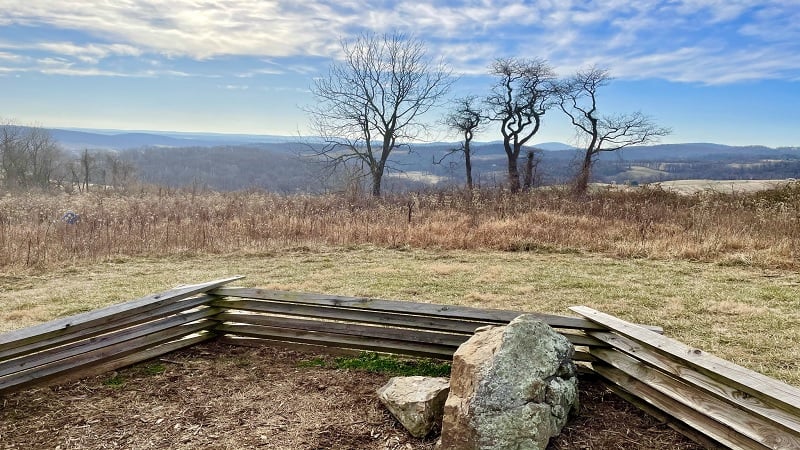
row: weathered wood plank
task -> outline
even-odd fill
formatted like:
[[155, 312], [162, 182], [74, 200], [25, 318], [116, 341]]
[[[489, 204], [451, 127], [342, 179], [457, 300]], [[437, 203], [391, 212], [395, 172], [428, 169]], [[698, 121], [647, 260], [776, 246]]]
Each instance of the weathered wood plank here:
[[299, 293], [261, 289], [241, 288], [220, 288], [213, 290], [214, 294], [222, 296], [281, 301], [287, 302], [344, 308], [366, 309], [370, 310], [432, 316], [459, 319], [467, 319], [496, 324], [506, 324], [521, 314], [531, 314], [555, 328], [582, 329], [603, 329], [592, 322], [582, 318], [505, 310], [483, 309], [451, 305], [443, 305], [402, 301], [340, 296], [306, 293]]
[[221, 313], [214, 320], [247, 324], [269, 326], [275, 328], [295, 329], [376, 338], [382, 338], [415, 342], [436, 344], [450, 346], [456, 348], [468, 339], [469, 335], [440, 332], [430, 332], [410, 329], [363, 325], [347, 323], [269, 316], [258, 314], [247, 314]]
[[54, 384], [59, 384], [94, 376], [125, 367], [163, 355], [184, 348], [188, 347], [213, 339], [218, 336], [214, 333], [206, 330], [202, 330], [196, 333], [193, 333], [157, 346], [148, 348], [125, 356], [98, 364], [84, 367], [63, 374], [58, 377], [27, 385], [24, 387], [39, 386], [44, 386]]
[[222, 308], [256, 312], [269, 313], [305, 317], [314, 317], [334, 320], [398, 326], [428, 330], [434, 330], [471, 335], [476, 328], [487, 325], [498, 325], [494, 323], [442, 318], [436, 318], [396, 313], [299, 304], [275, 301], [241, 299], [237, 300], [221, 299], [212, 302], [211, 305]]
[[347, 356], [357, 356], [364, 352], [364, 350], [352, 349], [303, 343], [285, 341], [251, 337], [239, 336], [226, 334], [218, 338], [218, 342], [225, 344], [231, 345], [251, 347], [279, 347], [302, 352], [317, 353], [323, 353], [332, 355]]
[[580, 349], [576, 349], [573, 355], [572, 360], [576, 362], [578, 361], [587, 362], [592, 362], [596, 361], [596, 358], [586, 351]]
[[33, 342], [50, 338], [59, 335], [115, 322], [122, 318], [129, 317], [149, 310], [205, 292], [241, 278], [241, 276], [236, 276], [193, 285], [187, 285], [159, 293], [149, 295], [139, 299], [98, 309], [9, 332], [0, 335], [0, 350], [17, 347]]
[[587, 307], [580, 306], [569, 308], [587, 318], [659, 353], [674, 358], [713, 379], [721, 380], [726, 384], [760, 399], [766, 403], [795, 415], [800, 415], [800, 389], [781, 382], [712, 355], [623, 320]]
[[733, 449], [754, 450], [768, 450], [769, 447], [740, 434], [726, 426], [674, 400], [630, 376], [619, 369], [598, 362], [593, 364], [596, 373], [600, 375], [610, 382], [619, 386], [654, 407], [695, 429], [721, 444]]
[[[450, 345], [456, 348], [470, 338], [471, 334], [449, 333], [433, 333], [416, 330], [404, 330], [403, 334], [399, 334], [391, 328], [367, 326], [354, 328], [350, 325], [331, 322], [317, 322], [313, 320], [293, 319], [285, 317], [266, 316], [259, 314], [220, 313], [214, 320], [237, 322], [258, 325], [267, 325], [276, 327], [304, 329], [311, 331], [325, 331], [373, 337], [390, 337], [406, 339], [415, 342], [423, 342]], [[601, 341], [579, 334], [564, 334], [575, 345], [584, 346], [588, 343], [593, 343], [597, 342], [605, 346]], [[593, 362], [595, 358], [585, 351], [576, 350], [573, 360]], [[223, 302], [216, 302], [213, 304], [223, 306]], [[311, 313], [318, 308], [312, 308]], [[368, 323], [377, 323], [373, 320]], [[350, 330], [359, 330], [351, 333]]]
[[235, 335], [313, 344], [327, 346], [337, 346], [382, 352], [447, 359], [451, 358], [455, 348], [449, 346], [411, 342], [387, 339], [369, 338], [357, 336], [351, 336], [329, 333], [285, 329], [254, 325], [220, 324], [214, 331], [221, 333], [227, 333]]
[[613, 383], [606, 381], [605, 384], [611, 391], [647, 414], [657, 419], [676, 431], [682, 434], [697, 443], [701, 445], [707, 450], [725, 450], [729, 449], [691, 427], [679, 421], [636, 396], [628, 392], [621, 387]]
[[[359, 323], [364, 323], [452, 333], [459, 333], [470, 337], [475, 329], [487, 325], [499, 325], [494, 323], [452, 319], [435, 318], [396, 313], [389, 313], [373, 311], [308, 305], [302, 305], [280, 302], [261, 300], [234, 300], [220, 299], [209, 303], [213, 306], [230, 310], [236, 310], [310, 318], [308, 317]], [[589, 336], [579, 331], [557, 329], [575, 345], [586, 346], [608, 347], [606, 343]]]
[[217, 323], [211, 320], [204, 319], [200, 321], [175, 327], [159, 332], [105, 347], [89, 352], [9, 375], [0, 378], [0, 392], [15, 390], [33, 384], [46, 381], [66, 373], [131, 354], [140, 350], [165, 343], [182, 336], [213, 327]]
[[218, 314], [222, 310], [215, 308], [205, 308], [194, 312], [182, 313], [132, 327], [80, 341], [5, 361], [0, 364], [0, 377], [47, 364], [104, 347], [151, 334]]
[[[218, 338], [219, 342], [230, 345], [237, 345], [253, 347], [266, 346], [277, 346], [295, 350], [313, 352], [321, 352], [330, 354], [351, 356], [358, 355], [365, 350], [361, 350], [312, 344], [306, 343], [292, 342], [253, 337], [239, 336], [231, 334], [226, 334]], [[590, 361], [597, 360], [586, 352], [576, 352], [576, 358], [586, 358], [581, 361]], [[594, 374], [593, 369], [578, 364], [578, 374]], [[578, 359], [572, 358], [577, 361]]]
[[591, 332], [592, 336], [607, 343], [615, 349], [695, 386], [701, 389], [707, 394], [730, 403], [735, 407], [760, 416], [789, 432], [800, 436], [800, 416], [794, 415], [765, 403], [761, 400], [724, 383], [714, 379], [690, 368], [671, 358], [651, 350], [627, 338], [608, 332]]
[[205, 305], [217, 297], [201, 294], [196, 297], [189, 298], [166, 304], [151, 310], [143, 311], [127, 317], [119, 317], [112, 321], [80, 330], [72, 330], [68, 333], [64, 333], [16, 347], [0, 350], [0, 361], [2, 361], [20, 356], [37, 352], [52, 347], [64, 345], [110, 332], [172, 315]]
[[672, 399], [681, 403], [692, 409], [705, 415], [741, 434], [761, 443], [772, 449], [779, 449], [800, 448], [800, 436], [777, 427], [759, 416], [750, 414], [746, 411], [735, 407], [729, 403], [707, 394], [698, 388], [674, 378], [618, 351], [611, 349], [593, 349], [592, 354], [601, 360]]

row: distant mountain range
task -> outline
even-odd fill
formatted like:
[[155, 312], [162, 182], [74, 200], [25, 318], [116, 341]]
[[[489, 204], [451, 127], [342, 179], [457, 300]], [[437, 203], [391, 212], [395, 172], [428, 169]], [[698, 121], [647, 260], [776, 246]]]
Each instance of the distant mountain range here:
[[51, 136], [66, 150], [99, 149], [125, 150], [134, 148], [151, 147], [210, 147], [222, 145], [239, 145], [263, 143], [280, 143], [298, 141], [297, 137], [265, 135], [172, 132], [152, 131], [132, 131], [81, 129], [49, 129]]
[[[322, 175], [322, 163], [307, 156], [311, 147], [319, 139], [300, 137], [263, 135], [70, 129], [51, 129], [51, 135], [63, 147], [74, 152], [84, 149], [119, 151], [122, 157], [134, 164], [141, 179], [148, 182], [172, 185], [198, 184], [224, 190], [242, 189], [254, 187], [283, 192], [325, 191], [340, 182]], [[593, 180], [611, 183], [642, 183], [686, 179], [773, 179], [800, 178], [800, 147], [771, 148], [764, 146], [732, 146], [710, 143], [684, 143], [631, 147], [619, 152], [603, 152], [593, 168]], [[458, 143], [435, 142], [418, 144], [396, 150], [391, 156], [386, 181], [389, 189], [412, 189], [464, 183], [463, 156], [457, 153], [444, 158]], [[544, 184], [565, 183], [574, 176], [581, 153], [572, 146], [558, 142], [537, 143], [537, 179]], [[507, 160], [501, 141], [474, 143], [473, 176], [483, 186], [502, 184], [506, 180]], [[527, 156], [526, 151], [520, 158], [521, 164]]]
[[[51, 136], [66, 150], [99, 149], [121, 150], [148, 147], [163, 147], [168, 148], [230, 146], [261, 144], [295, 144], [315, 140], [296, 136], [236, 134], [189, 132], [153, 131], [134, 131], [91, 129], [50, 129]], [[695, 158], [699, 156], [745, 154], [749, 156], [756, 154], [774, 154], [776, 150], [797, 151], [798, 147], [777, 149], [764, 146], [732, 146], [710, 143], [686, 143], [682, 144], [667, 144], [633, 147], [624, 150], [621, 154], [625, 159], [640, 160], [661, 160], [665, 158]], [[544, 151], [575, 151], [575, 147], [559, 142], [543, 142], [532, 146]], [[482, 148], [485, 153], [503, 154], [501, 141], [474, 143], [476, 147]], [[413, 145], [418, 148], [433, 148], [457, 145], [451, 143], [435, 142]], [[605, 158], [611, 157], [618, 159], [618, 154], [603, 154]]]
[[[100, 149], [123, 150], [146, 147], [203, 147], [266, 144], [294, 143], [310, 141], [315, 139], [294, 136], [236, 134], [188, 132], [152, 131], [135, 131], [92, 129], [49, 129], [51, 136], [64, 148], [68, 150]], [[550, 151], [574, 150], [574, 147], [558, 142], [545, 142], [534, 145], [538, 149]], [[451, 144], [439, 142], [416, 144], [416, 147], [434, 147]], [[480, 143], [480, 145], [500, 144], [500, 141]]]

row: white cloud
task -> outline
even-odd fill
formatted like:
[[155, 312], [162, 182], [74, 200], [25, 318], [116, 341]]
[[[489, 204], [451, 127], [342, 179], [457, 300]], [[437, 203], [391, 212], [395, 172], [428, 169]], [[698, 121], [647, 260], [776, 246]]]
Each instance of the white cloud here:
[[445, 56], [461, 74], [484, 73], [488, 63], [497, 56], [546, 57], [562, 71], [593, 63], [610, 66], [614, 73], [626, 77], [659, 77], [675, 81], [726, 82], [763, 77], [797, 78], [796, 54], [800, 51], [800, 0], [598, 0], [594, 1], [558, 0], [493, 0], [372, 2], [365, 0], [324, 1], [320, 0], [221, 0], [213, 2], [190, 0], [141, 0], [134, 2], [110, 2], [103, 0], [83, 0], [79, 2], [54, 2], [50, 0], [0, 0], [0, 7], [5, 11], [0, 24], [61, 29], [84, 34], [86, 43], [66, 42], [37, 42], [28, 44], [52, 57], [70, 57], [73, 67], [99, 65], [108, 57], [167, 58], [186, 57], [201, 61], [223, 56], [243, 56], [278, 59], [278, 63], [251, 70], [241, 69], [240, 77], [292, 72], [307, 76], [318, 69], [284, 59], [307, 56], [330, 57], [340, 54], [339, 39], [365, 31], [405, 31], [429, 40], [431, 53]]
[[79, 45], [71, 42], [45, 42], [36, 44], [34, 48], [62, 55], [67, 55], [75, 57], [84, 62], [94, 64], [98, 63], [100, 60], [112, 55], [127, 56], [139, 56], [142, 52], [137, 48], [130, 45], [122, 44], [102, 44], [92, 43], [83, 45]]
[[0, 60], [13, 63], [23, 63], [31, 59], [27, 56], [14, 53], [4, 52], [0, 51]]

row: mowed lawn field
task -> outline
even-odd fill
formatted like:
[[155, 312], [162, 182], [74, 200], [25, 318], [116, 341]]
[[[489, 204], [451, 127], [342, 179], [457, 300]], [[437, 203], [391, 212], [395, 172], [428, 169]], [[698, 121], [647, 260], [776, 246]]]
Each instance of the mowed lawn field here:
[[390, 249], [360, 245], [344, 247], [298, 247], [262, 253], [140, 258], [123, 257], [104, 262], [88, 262], [45, 270], [9, 271], [0, 275], [0, 333], [127, 300], [174, 287], [239, 274], [247, 277], [235, 285], [354, 296], [364, 296], [569, 315], [568, 306], [586, 305], [633, 322], [662, 326], [668, 336], [796, 386], [800, 386], [800, 274], [794, 271], [706, 262], [624, 258], [581, 252], [519, 252], [486, 250]]

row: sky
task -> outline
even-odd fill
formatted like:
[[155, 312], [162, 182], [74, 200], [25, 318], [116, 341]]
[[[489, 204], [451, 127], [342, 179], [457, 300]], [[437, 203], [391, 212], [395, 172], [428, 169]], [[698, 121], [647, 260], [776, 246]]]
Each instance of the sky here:
[[[615, 79], [600, 93], [600, 112], [614, 114], [641, 111], [673, 131], [662, 143], [711, 142], [732, 145], [800, 146], [800, 0], [544, 0], [538, 1], [492, 0], [443, 1], [283, 0], [0, 0], [0, 119], [48, 127], [94, 128], [286, 135], [308, 135], [308, 118], [302, 107], [315, 103], [309, 87], [342, 55], [341, 42], [366, 33], [404, 32], [425, 42], [429, 56], [447, 63], [458, 77], [450, 95], [486, 95], [494, 80], [487, 74], [489, 63], [500, 57], [545, 58], [561, 77], [592, 65], [607, 68]], [[572, 142], [576, 135], [562, 114], [550, 110], [534, 142]], [[487, 142], [501, 138], [494, 126], [476, 138]], [[427, 139], [457, 140], [437, 127]], [[425, 118], [435, 123], [442, 108]]]

